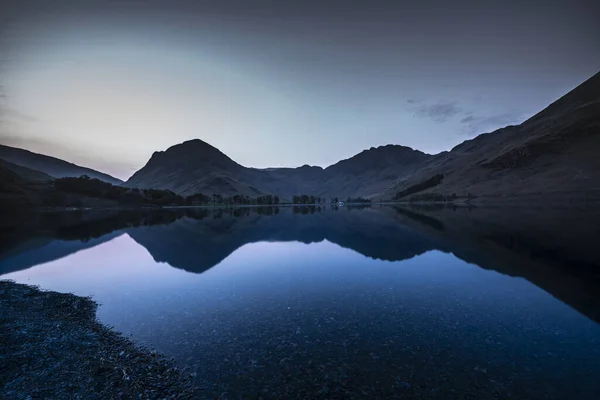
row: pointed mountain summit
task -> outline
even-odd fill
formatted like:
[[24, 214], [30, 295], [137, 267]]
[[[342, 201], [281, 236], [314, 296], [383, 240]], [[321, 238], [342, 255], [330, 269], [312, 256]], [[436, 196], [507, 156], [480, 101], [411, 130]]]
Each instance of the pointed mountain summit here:
[[199, 139], [188, 141], [171, 147], [165, 151], [155, 153], [144, 167], [133, 175], [125, 184], [130, 187], [166, 189], [185, 195], [199, 193], [229, 196], [240, 194], [254, 197], [263, 194], [274, 194], [289, 200], [293, 195], [304, 194], [327, 198], [336, 197], [365, 197], [374, 199], [405, 200], [415, 195], [432, 200], [445, 196], [489, 198], [493, 199], [532, 195], [543, 198], [560, 193], [578, 193], [596, 189], [600, 178], [600, 95], [600, 72], [520, 125], [510, 126], [477, 136], [458, 145], [449, 151], [431, 155], [404, 146], [392, 145], [373, 147], [325, 168], [304, 165], [298, 168], [247, 168], [237, 163], [215, 147]]
[[208, 194], [216, 193], [224, 196], [236, 194], [254, 193], [254, 196], [260, 192], [251, 190], [246, 182], [240, 181], [239, 176], [245, 168], [235, 162], [215, 147], [199, 139], [194, 139], [173, 146], [164, 151], [155, 152], [145, 166], [134, 174], [124, 185], [130, 187], [165, 189], [181, 194], [188, 195], [202, 192]]
[[382, 191], [399, 178], [415, 171], [418, 166], [433, 156], [402, 146], [389, 145], [364, 151], [348, 159], [339, 162], [325, 169], [318, 166], [303, 165], [297, 168], [268, 168], [264, 169], [248, 168], [237, 163], [216, 148], [201, 140], [196, 139], [175, 145], [164, 151], [154, 153], [148, 163], [128, 180], [125, 185], [131, 187], [166, 189], [185, 195], [200, 193], [210, 194], [215, 193], [224, 196], [239, 194], [254, 196], [265, 194], [275, 194], [289, 198], [298, 194], [308, 194], [322, 197], [333, 196], [368, 196]]

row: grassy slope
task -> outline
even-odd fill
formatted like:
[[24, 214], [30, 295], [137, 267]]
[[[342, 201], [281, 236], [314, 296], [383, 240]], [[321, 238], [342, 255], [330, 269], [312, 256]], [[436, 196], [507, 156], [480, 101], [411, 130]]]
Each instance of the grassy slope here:
[[444, 181], [438, 186], [422, 192], [426, 193], [456, 194], [461, 195], [470, 192], [478, 196], [496, 196], [540, 193], [571, 192], [600, 189], [600, 159], [597, 155], [600, 150], [600, 72], [542, 111], [520, 125], [503, 128], [462, 143], [447, 153], [435, 158], [414, 175], [382, 193], [381, 197], [392, 198], [395, 193], [426, 180], [437, 174], [444, 174]]

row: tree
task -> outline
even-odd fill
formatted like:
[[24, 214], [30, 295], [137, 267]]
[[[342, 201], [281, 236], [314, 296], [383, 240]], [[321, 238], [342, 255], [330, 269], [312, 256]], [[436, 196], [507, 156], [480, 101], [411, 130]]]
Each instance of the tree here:
[[279, 203], [279, 198], [278, 196], [274, 196], [273, 201], [275, 205], [278, 205]]

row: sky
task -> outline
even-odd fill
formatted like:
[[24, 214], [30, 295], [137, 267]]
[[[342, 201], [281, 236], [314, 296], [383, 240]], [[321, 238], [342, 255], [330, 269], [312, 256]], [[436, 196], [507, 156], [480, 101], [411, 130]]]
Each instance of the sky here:
[[258, 0], [137, 1], [55, 0], [51, 1], [5, 0], [0, 4], [0, 72], [1, 100], [0, 142], [65, 159], [125, 179], [146, 163], [153, 153], [194, 137], [208, 142], [242, 165], [259, 168], [310, 165], [325, 167], [374, 146], [399, 143], [431, 154], [446, 150], [479, 134], [525, 120], [600, 70], [600, 6], [589, 0], [507, 1], [457, 0], [392, 1]]

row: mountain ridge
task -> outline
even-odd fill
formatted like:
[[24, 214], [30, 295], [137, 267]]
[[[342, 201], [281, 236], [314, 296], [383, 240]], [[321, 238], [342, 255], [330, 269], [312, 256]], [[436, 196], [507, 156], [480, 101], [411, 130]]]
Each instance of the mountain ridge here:
[[28, 150], [4, 145], [0, 144], [0, 158], [6, 161], [32, 170], [36, 170], [42, 172], [55, 178], [72, 177], [78, 177], [84, 175], [99, 179], [112, 184], [119, 185], [124, 182], [119, 179], [87, 167], [83, 167], [73, 163], [54, 157], [43, 154], [33, 152]]
[[452, 150], [426, 165], [409, 178], [388, 189], [380, 198], [391, 198], [437, 175], [443, 175], [442, 182], [420, 192], [421, 197], [472, 193], [478, 196], [502, 196], [520, 194], [564, 192], [600, 189], [594, 186], [600, 181], [600, 159], [596, 156], [600, 148], [600, 76], [599, 72], [519, 125], [512, 125], [479, 135], [456, 146]]
[[130, 187], [169, 189], [180, 194], [190, 194], [194, 192], [215, 193], [227, 196], [238, 194], [253, 196], [271, 193], [289, 199], [294, 195], [303, 194], [325, 197], [363, 197], [379, 200], [419, 200], [432, 201], [461, 198], [497, 198], [515, 195], [580, 191], [594, 188], [594, 182], [600, 182], [600, 159], [596, 155], [600, 149], [600, 72], [593, 76], [519, 125], [511, 125], [468, 139], [447, 151], [432, 155], [405, 146], [392, 144], [369, 148], [325, 168], [305, 165], [295, 168], [272, 168], [258, 169], [242, 166], [214, 147], [198, 139], [175, 145], [160, 153], [155, 153], [149, 162], [124, 184]]
[[[271, 193], [290, 198], [297, 194], [306, 194], [318, 196], [353, 196], [358, 189], [357, 184], [361, 184], [361, 176], [383, 173], [382, 177], [375, 182], [366, 182], [366, 186], [382, 186], [381, 182], [391, 183], [396, 179], [415, 169], [418, 164], [432, 156], [405, 146], [395, 145], [387, 145], [367, 149], [347, 159], [341, 160], [327, 167], [304, 165], [296, 168], [288, 167], [260, 169], [242, 166], [211, 145], [199, 139], [195, 139], [172, 146], [163, 152], [155, 152], [146, 165], [125, 182], [125, 186], [131, 187], [167, 189], [180, 194], [192, 194], [198, 192], [212, 192], [227, 196], [242, 194], [253, 196]], [[384, 187], [366, 189], [374, 193]]]
[[293, 196], [303, 194], [326, 198], [364, 197], [376, 200], [419, 200], [432, 201], [461, 198], [503, 198], [521, 195], [599, 190], [595, 185], [600, 181], [600, 158], [596, 156], [600, 149], [600, 71], [519, 125], [511, 125], [467, 139], [450, 150], [431, 155], [402, 145], [391, 144], [372, 147], [326, 167], [315, 166], [254, 168], [241, 165], [217, 148], [200, 139], [192, 139], [153, 153], [145, 165], [124, 182], [105, 174], [58, 159], [24, 150], [0, 145], [0, 159], [56, 177], [86, 175], [131, 188], [146, 188], [170, 190], [181, 195], [216, 194], [226, 197], [241, 195], [253, 197], [271, 194], [290, 200]]

